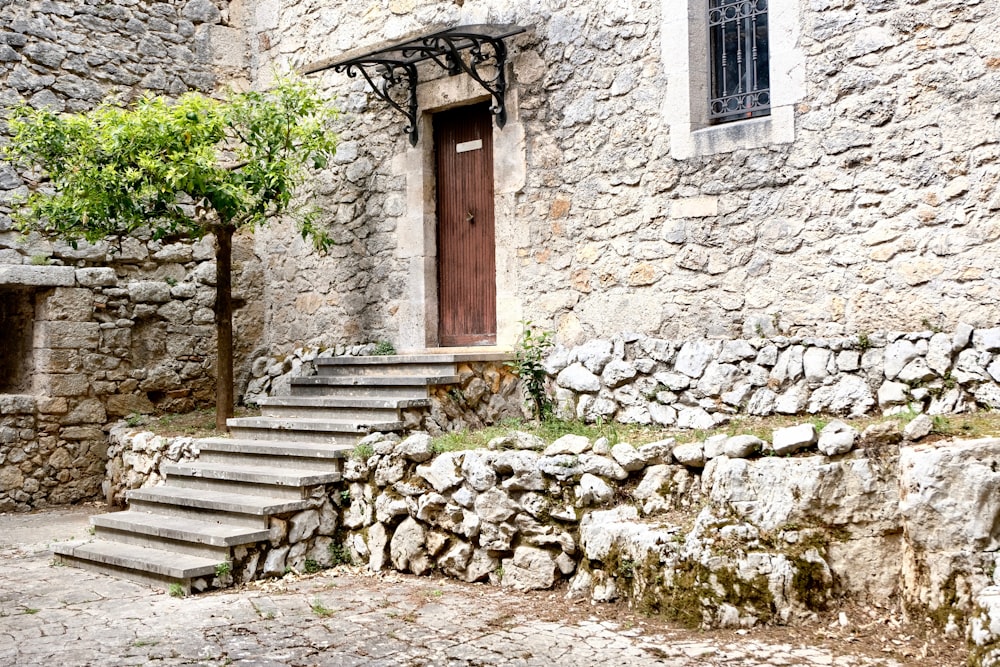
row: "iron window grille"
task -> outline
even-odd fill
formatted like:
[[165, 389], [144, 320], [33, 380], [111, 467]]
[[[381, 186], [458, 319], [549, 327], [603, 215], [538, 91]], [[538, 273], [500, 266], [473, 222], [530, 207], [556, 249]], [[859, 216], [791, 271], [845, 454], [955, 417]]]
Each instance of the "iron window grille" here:
[[708, 20], [710, 44], [710, 78], [711, 84], [709, 118], [716, 123], [769, 115], [770, 110], [768, 28], [768, 0], [708, 0]]

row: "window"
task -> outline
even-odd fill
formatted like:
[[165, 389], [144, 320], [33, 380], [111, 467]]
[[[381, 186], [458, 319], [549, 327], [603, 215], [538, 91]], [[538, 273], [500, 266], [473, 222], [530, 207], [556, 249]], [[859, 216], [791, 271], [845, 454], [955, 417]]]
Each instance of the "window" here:
[[708, 118], [714, 122], [724, 122], [767, 115], [770, 111], [768, 25], [768, 0], [708, 0], [708, 12], [710, 76], [711, 85]]
[[800, 29], [799, 18], [801, 0], [662, 0], [661, 59], [667, 83], [663, 108], [664, 119], [670, 128], [670, 155], [677, 160], [794, 142], [795, 136], [795, 107], [804, 96], [804, 53], [799, 44]]

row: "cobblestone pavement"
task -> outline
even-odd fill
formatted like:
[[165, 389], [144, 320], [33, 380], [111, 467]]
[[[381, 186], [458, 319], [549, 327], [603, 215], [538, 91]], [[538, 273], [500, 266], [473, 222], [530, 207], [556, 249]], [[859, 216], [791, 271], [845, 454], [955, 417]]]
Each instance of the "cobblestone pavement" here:
[[[88, 512], [84, 509], [0, 516], [0, 665], [92, 666], [143, 665], [234, 665], [264, 667], [283, 665], [376, 666], [567, 665], [699, 667], [721, 665], [743, 667], [788, 665], [885, 666], [913, 664], [904, 657], [880, 657], [881, 644], [869, 646], [840, 642], [785, 640], [776, 631], [737, 633], [702, 633], [674, 629], [648, 619], [564, 602], [558, 593], [522, 595], [486, 586], [470, 586], [446, 580], [397, 576], [375, 576], [347, 569], [331, 570], [310, 576], [257, 583], [240, 589], [177, 599], [144, 586], [72, 568], [53, 565], [49, 544], [57, 539], [86, 538]], [[936, 658], [933, 665], [965, 664], [957, 653], [953, 662]]]

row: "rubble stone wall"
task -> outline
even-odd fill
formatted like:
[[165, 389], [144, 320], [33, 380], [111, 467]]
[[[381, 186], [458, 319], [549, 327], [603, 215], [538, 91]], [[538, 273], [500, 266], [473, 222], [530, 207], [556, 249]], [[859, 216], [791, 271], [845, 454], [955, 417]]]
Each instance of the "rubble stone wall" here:
[[929, 331], [862, 334], [851, 338], [768, 337], [727, 340], [666, 340], [630, 333], [569, 348], [558, 347], [546, 361], [558, 414], [566, 419], [601, 420], [701, 429], [711, 428], [737, 414], [754, 415], [823, 413], [859, 416], [869, 413], [927, 412], [932, 415], [1000, 408], [1000, 329], [961, 325], [951, 333]]
[[[7, 163], [0, 164], [0, 287], [18, 296], [22, 308], [4, 314], [5, 336], [26, 348], [4, 347], [4, 368], [17, 370], [18, 382], [6, 389], [17, 393], [0, 397], [0, 417], [5, 427], [0, 460], [0, 511], [21, 510], [90, 498], [100, 494], [106, 463], [106, 426], [128, 414], [165, 410], [183, 411], [212, 401], [214, 393], [214, 254], [211, 238], [190, 244], [163, 243], [144, 238], [127, 239], [121, 244], [55, 243], [14, 231], [10, 215], [12, 202], [28, 193], [21, 176]], [[221, 84], [247, 85], [242, 3], [207, 0], [123, 0], [79, 2], [0, 0], [0, 108], [22, 101], [71, 113], [89, 109], [109, 97], [127, 101], [145, 93], [176, 95], [192, 89], [212, 93]], [[235, 279], [237, 310], [237, 377], [246, 380], [249, 358], [259, 345], [263, 306], [259, 299], [260, 277], [250, 243], [238, 237], [234, 250]]]
[[[100, 493], [106, 463], [107, 425], [125, 416], [160, 411], [187, 411], [213, 402], [215, 385], [214, 254], [211, 238], [194, 244], [168, 244], [130, 239], [119, 248], [81, 243], [76, 249], [64, 244], [49, 244], [47, 264], [0, 264], [0, 283], [31, 294], [32, 316], [22, 324], [28, 328], [30, 352], [23, 395], [0, 395], [0, 413], [3, 419], [32, 420], [37, 424], [10, 432], [3, 442], [11, 450], [0, 464], [0, 511], [20, 510], [87, 499]], [[259, 338], [259, 315], [253, 307], [242, 309], [237, 318], [237, 358], [248, 359]], [[237, 260], [234, 266], [246, 285], [252, 285], [253, 263]], [[236, 258], [248, 258], [245, 243], [236, 248]], [[241, 362], [239, 376], [247, 377], [249, 363]]]
[[[793, 12], [796, 31], [771, 37], [776, 51], [794, 51], [801, 85], [793, 105], [792, 141], [686, 159], [671, 158], [672, 104], [663, 45], [689, 36], [664, 21], [660, 3], [642, 0], [616, 2], [477, 0], [460, 3], [425, 0], [353, 6], [317, 0], [257, 0], [251, 45], [260, 77], [271, 66], [307, 63], [439, 24], [520, 23], [533, 31], [511, 41], [510, 127], [523, 129], [523, 159], [498, 155], [498, 169], [523, 171], [523, 183], [510, 200], [516, 225], [497, 264], [526, 318], [555, 331], [566, 347], [632, 330], [655, 338], [752, 337], [763, 322], [785, 335], [837, 337], [872, 331], [954, 329], [960, 321], [987, 327], [1000, 320], [995, 256], [1000, 235], [1000, 148], [995, 120], [1000, 70], [992, 48], [1000, 11], [988, 2], [781, 2]], [[423, 202], [407, 199], [409, 179], [433, 183], [432, 167], [403, 169], [426, 158], [428, 133], [410, 150], [398, 115], [367, 90], [363, 81], [330, 71], [318, 76], [343, 109], [341, 152], [333, 168], [315, 184], [315, 196], [342, 241], [333, 258], [314, 258], [304, 246], [260, 235], [259, 243], [275, 250], [267, 259], [269, 344], [285, 345], [327, 332], [336, 340], [354, 340], [357, 326], [397, 342], [409, 322], [399, 319], [406, 299], [433, 284], [433, 258], [418, 271], [408, 243], [392, 234], [407, 215], [427, 221]], [[406, 291], [401, 276], [425, 275], [418, 290]]]

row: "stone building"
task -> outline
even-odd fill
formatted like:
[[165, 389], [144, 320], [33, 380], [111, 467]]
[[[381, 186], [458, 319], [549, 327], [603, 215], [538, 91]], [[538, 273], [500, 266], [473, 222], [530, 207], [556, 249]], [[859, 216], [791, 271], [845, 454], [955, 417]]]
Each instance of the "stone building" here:
[[[524, 318], [553, 331], [567, 347], [628, 331], [668, 339], [787, 335], [836, 337], [888, 331], [953, 330], [960, 322], [987, 328], [998, 321], [997, 276], [993, 260], [998, 236], [997, 89], [1000, 68], [989, 38], [1000, 17], [992, 3], [894, 0], [777, 0], [720, 4], [766, 9], [769, 90], [763, 111], [710, 120], [711, 51], [706, 0], [584, 2], [508, 0], [427, 1], [397, 0], [366, 5], [336, 5], [324, 0], [262, 0], [252, 5], [251, 59], [260, 82], [272, 67], [305, 66], [442, 26], [496, 24], [525, 26], [526, 32], [507, 38], [506, 125], [492, 128], [497, 343], [512, 345]], [[406, 119], [373, 94], [364, 78], [328, 69], [315, 74], [344, 110], [338, 163], [314, 189], [342, 241], [338, 256], [326, 260], [309, 256], [282, 231], [258, 237], [259, 247], [277, 248], [265, 258], [269, 344], [280, 346], [323, 333], [351, 339], [358, 327], [407, 349], [439, 345], [438, 263], [434, 120], [441, 112], [490, 99], [488, 91], [468, 77], [425, 62], [418, 67], [416, 144], [407, 142]]]
[[[342, 110], [335, 164], [307, 186], [306, 197], [323, 209], [338, 246], [322, 257], [279, 221], [238, 247], [240, 373], [246, 378], [255, 358], [286, 355], [307, 342], [328, 346], [388, 340], [401, 350], [472, 344], [513, 346], [525, 319], [554, 332], [559, 346], [549, 364], [564, 413], [699, 427], [729, 412], [862, 411], [915, 404], [938, 411], [1000, 405], [997, 248], [1000, 62], [990, 40], [1000, 21], [996, 3], [944, 0], [761, 0], [740, 2], [697, 0], [385, 0], [367, 5], [318, 0], [0, 0], [0, 104], [22, 99], [72, 112], [90, 107], [105, 97], [267, 85], [275, 72], [297, 67], [319, 82]], [[11, 232], [8, 204], [24, 189], [18, 174], [4, 164], [0, 168], [0, 325], [11, 332], [0, 361], [5, 376], [0, 445], [0, 510], [87, 498], [99, 487], [106, 423], [134, 412], [190, 407], [208, 398], [213, 383], [210, 242], [172, 247], [139, 238], [125, 248], [55, 245]], [[482, 55], [477, 79], [440, 54], [414, 65], [412, 91], [403, 81], [388, 92], [404, 114], [387, 103], [358, 72], [336, 64], [407, 39], [465, 25], [477, 39], [457, 42], [461, 59]], [[480, 233], [470, 266], [444, 248], [439, 218]], [[461, 192], [473, 171], [480, 177], [472, 199], [447, 200], [442, 193]], [[504, 87], [496, 85], [497, 45], [502, 43]]]

